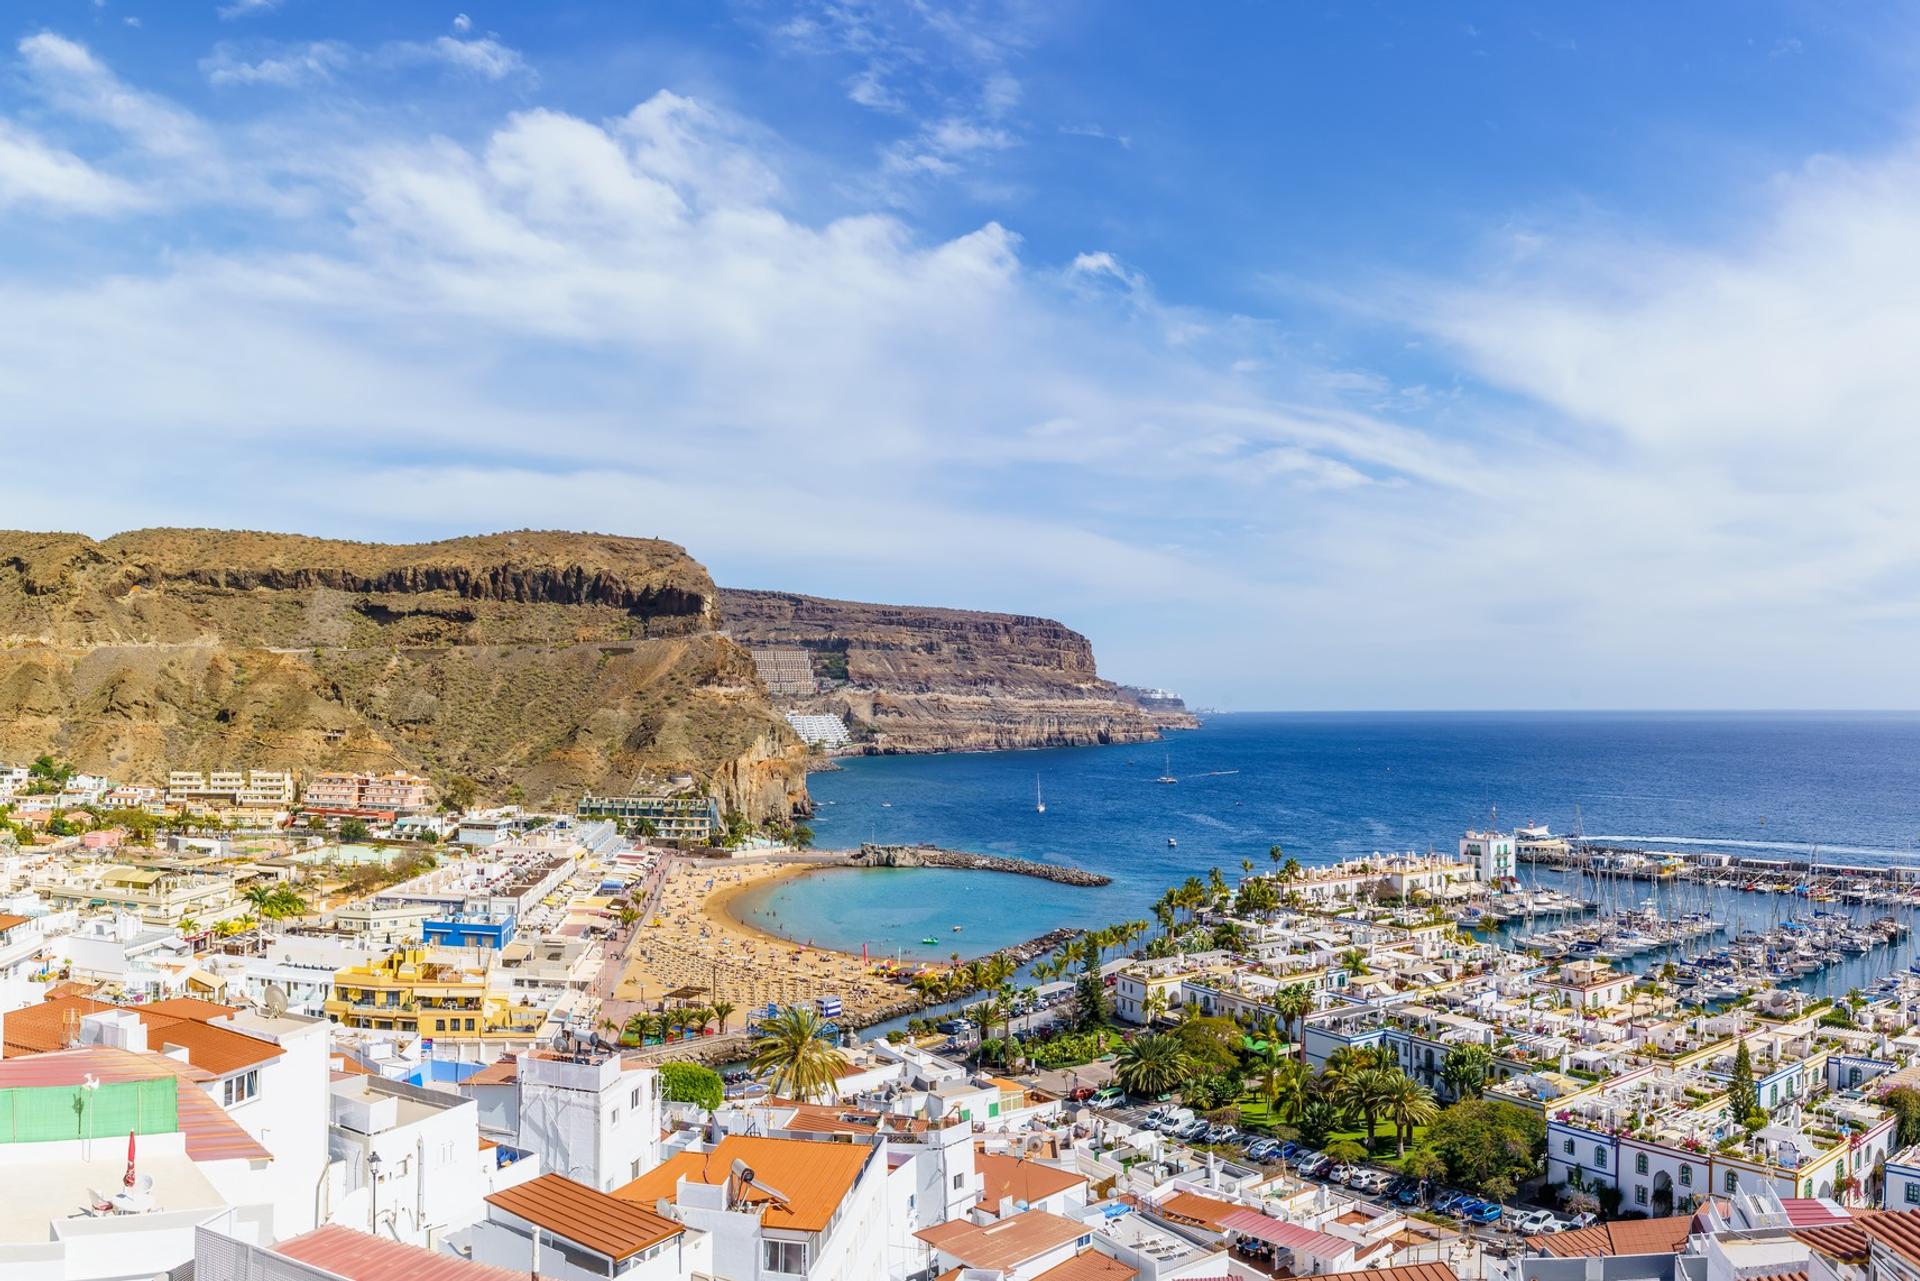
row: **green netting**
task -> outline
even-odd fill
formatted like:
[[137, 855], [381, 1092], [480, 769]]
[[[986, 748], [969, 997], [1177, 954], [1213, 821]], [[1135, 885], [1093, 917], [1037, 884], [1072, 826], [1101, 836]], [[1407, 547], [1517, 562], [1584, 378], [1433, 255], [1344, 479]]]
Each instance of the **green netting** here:
[[169, 1078], [104, 1084], [92, 1089], [81, 1086], [28, 1087], [0, 1090], [0, 1143], [28, 1143], [171, 1132], [177, 1129], [177, 1084]]

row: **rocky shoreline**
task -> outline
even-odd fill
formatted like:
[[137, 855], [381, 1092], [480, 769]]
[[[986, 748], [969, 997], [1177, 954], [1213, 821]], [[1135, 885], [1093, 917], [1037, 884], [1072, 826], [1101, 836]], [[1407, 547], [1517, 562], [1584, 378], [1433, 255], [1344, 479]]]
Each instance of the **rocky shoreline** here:
[[1001, 872], [1082, 887], [1100, 887], [1111, 883], [1111, 877], [1077, 868], [1002, 856], [993, 856], [946, 849], [930, 845], [888, 845], [864, 843], [858, 851], [847, 856], [847, 865], [873, 868], [886, 867], [903, 868], [922, 867]]

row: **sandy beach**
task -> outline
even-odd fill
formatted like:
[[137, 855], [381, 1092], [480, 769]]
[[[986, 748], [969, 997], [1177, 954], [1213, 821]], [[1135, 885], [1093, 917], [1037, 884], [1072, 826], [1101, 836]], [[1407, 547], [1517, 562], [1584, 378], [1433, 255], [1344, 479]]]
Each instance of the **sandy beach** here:
[[802, 875], [819, 869], [811, 864], [719, 864], [678, 861], [670, 873], [656, 911], [637, 925], [625, 954], [625, 964], [614, 998], [653, 1009], [676, 990], [700, 989], [673, 1003], [706, 1004], [725, 999], [738, 1008], [729, 1025], [737, 1027], [749, 1006], [809, 1002], [821, 996], [839, 996], [851, 1023], [868, 1022], [914, 999], [911, 990], [883, 978], [857, 956], [795, 943], [736, 920], [727, 907], [735, 897], [772, 879]]

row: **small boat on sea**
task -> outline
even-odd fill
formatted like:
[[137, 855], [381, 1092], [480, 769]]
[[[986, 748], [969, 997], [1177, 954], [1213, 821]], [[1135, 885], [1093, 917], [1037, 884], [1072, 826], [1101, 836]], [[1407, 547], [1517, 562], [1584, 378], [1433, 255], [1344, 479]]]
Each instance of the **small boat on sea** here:
[[925, 936], [920, 942], [924, 945], [937, 945], [938, 941], [936, 937], [932, 936]]
[[1167, 843], [1168, 847], [1177, 847], [1177, 840], [1172, 837], [1167, 837]]
[[1043, 814], [1046, 812], [1046, 805], [1042, 796], [1040, 780], [1036, 775], [1036, 802], [1035, 807], [1036, 813]]
[[961, 932], [964, 928], [961, 924], [956, 924], [951, 927], [953, 932]]
[[1178, 782], [1177, 777], [1171, 774], [1170, 753], [1166, 753], [1164, 759], [1164, 773], [1154, 780], [1157, 784], [1174, 784]]

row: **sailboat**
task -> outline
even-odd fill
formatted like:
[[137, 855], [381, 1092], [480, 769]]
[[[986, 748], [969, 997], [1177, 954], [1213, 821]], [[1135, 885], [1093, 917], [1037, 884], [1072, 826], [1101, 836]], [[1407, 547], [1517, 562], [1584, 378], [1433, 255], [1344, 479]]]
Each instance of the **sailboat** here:
[[1166, 753], [1165, 758], [1165, 772], [1153, 781], [1159, 784], [1174, 784], [1178, 782], [1177, 778], [1171, 774], [1170, 753]]
[[1040, 780], [1036, 774], [1036, 798], [1035, 809], [1036, 813], [1043, 814], [1046, 812], [1046, 805], [1042, 796]]

